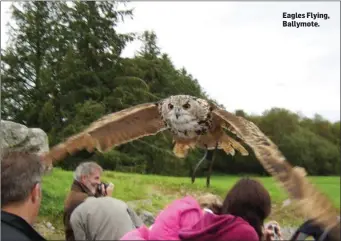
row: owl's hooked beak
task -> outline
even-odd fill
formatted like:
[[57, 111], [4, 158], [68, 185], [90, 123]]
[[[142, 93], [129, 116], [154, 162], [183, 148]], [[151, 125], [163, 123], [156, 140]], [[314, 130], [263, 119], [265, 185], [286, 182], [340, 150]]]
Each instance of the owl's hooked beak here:
[[180, 115], [180, 110], [178, 109], [176, 109], [175, 112], [176, 119], [178, 119]]

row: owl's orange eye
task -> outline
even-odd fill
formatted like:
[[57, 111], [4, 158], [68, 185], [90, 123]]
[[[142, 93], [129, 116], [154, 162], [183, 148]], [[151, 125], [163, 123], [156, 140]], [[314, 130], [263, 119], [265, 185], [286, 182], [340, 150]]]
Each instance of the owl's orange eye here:
[[187, 103], [183, 105], [183, 108], [186, 109], [190, 108], [190, 104], [188, 103]]
[[172, 104], [168, 104], [168, 108], [171, 109], [173, 109], [173, 105]]

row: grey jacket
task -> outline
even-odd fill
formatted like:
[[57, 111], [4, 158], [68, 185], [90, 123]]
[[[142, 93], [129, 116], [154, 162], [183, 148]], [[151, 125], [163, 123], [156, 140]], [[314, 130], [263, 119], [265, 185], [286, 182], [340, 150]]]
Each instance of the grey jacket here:
[[121, 200], [110, 197], [101, 197], [97, 198], [93, 197], [88, 197], [85, 201], [76, 208], [73, 212], [70, 219], [70, 223], [74, 233], [75, 240], [118, 240], [128, 232], [144, 224], [133, 210], [129, 208], [127, 204]]

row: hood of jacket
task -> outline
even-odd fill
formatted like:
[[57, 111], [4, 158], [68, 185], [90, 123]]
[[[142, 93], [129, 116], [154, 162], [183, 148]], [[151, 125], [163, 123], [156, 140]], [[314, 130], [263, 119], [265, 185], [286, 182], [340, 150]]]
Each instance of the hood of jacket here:
[[180, 240], [196, 240], [200, 241], [219, 240], [230, 241], [228, 240], [241, 241], [258, 241], [258, 236], [256, 232], [252, 226], [242, 218], [231, 215], [217, 215], [207, 212], [196, 224], [189, 228], [186, 228], [179, 231], [179, 236]]

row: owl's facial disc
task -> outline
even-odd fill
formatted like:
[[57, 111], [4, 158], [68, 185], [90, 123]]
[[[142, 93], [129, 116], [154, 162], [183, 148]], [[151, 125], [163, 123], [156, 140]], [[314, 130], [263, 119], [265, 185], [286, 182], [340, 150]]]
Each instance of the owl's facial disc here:
[[198, 130], [200, 133], [209, 127], [204, 123], [207, 119], [207, 115], [209, 111], [208, 104], [203, 100], [184, 95], [180, 95], [176, 96], [172, 96], [164, 101], [161, 108], [162, 113], [162, 117], [166, 124], [172, 131], [174, 134], [183, 138], [192, 138], [198, 135]]
[[167, 107], [168, 111], [167, 115], [167, 119], [174, 123], [183, 124], [193, 120], [195, 117], [191, 111], [191, 106], [192, 108], [190, 101], [187, 101], [183, 103], [183, 101], [177, 101], [179, 102], [169, 103], [168, 103]]

